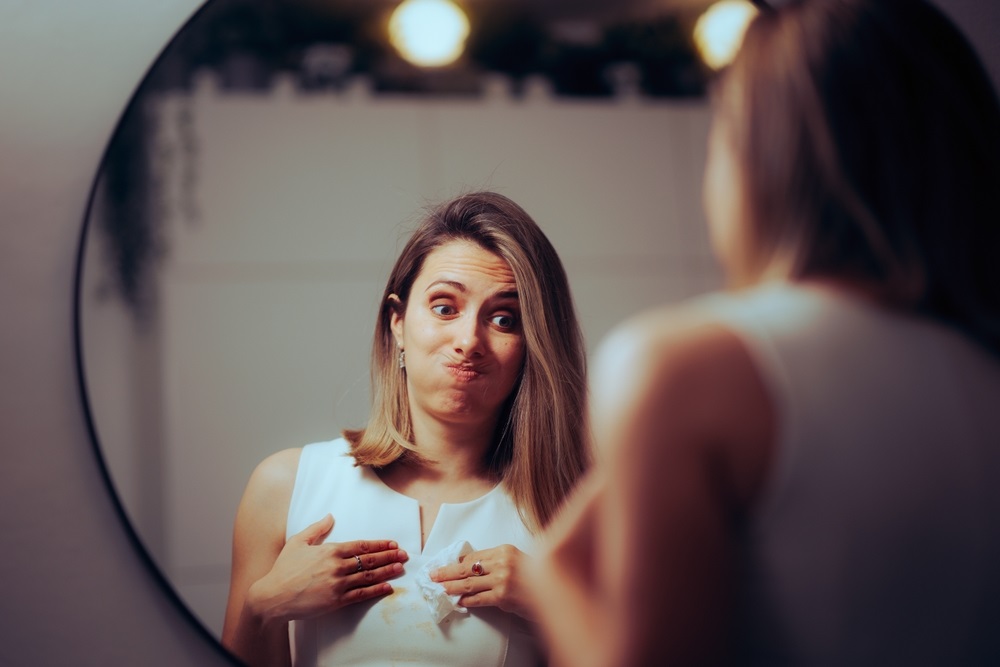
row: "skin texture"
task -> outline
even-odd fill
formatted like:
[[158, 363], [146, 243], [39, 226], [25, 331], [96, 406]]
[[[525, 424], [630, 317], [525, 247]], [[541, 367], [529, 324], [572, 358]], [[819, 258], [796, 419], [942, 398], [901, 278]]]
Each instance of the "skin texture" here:
[[[405, 305], [394, 295], [393, 332], [401, 349], [406, 350], [406, 372], [415, 439], [426, 464], [395, 463], [378, 472], [388, 487], [420, 501], [422, 535], [428, 534], [442, 502], [466, 502], [487, 493], [495, 483], [482, 466], [502, 407], [516, 384], [525, 356], [515, 282], [509, 266], [501, 258], [472, 243], [460, 241], [446, 243], [428, 255]], [[290, 665], [288, 621], [332, 613], [345, 606], [391, 593], [391, 580], [402, 572], [409, 557], [391, 538], [343, 543], [323, 543], [336, 521], [330, 514], [285, 541], [286, 520], [301, 449], [284, 450], [265, 459], [252, 474], [237, 512], [233, 542], [233, 568], [222, 641], [227, 648], [249, 665]], [[493, 606], [527, 615], [527, 596], [522, 574], [525, 555], [509, 544], [476, 552], [475, 558], [437, 573], [450, 592], [465, 592], [461, 602], [469, 606]], [[471, 575], [470, 567], [480, 559], [490, 572], [487, 576]], [[362, 559], [362, 571], [358, 572], [356, 555]]]

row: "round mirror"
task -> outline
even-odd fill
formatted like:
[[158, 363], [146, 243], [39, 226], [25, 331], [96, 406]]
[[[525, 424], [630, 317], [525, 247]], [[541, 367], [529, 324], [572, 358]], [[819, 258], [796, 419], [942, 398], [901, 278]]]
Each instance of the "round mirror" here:
[[85, 222], [77, 279], [77, 328], [81, 382], [97, 448], [122, 511], [150, 560], [190, 611], [215, 637], [220, 634], [228, 586], [232, 520], [245, 483], [257, 462], [276, 450], [326, 439], [365, 422], [368, 407], [368, 359], [379, 294], [406, 232], [424, 205], [471, 189], [493, 189], [521, 203], [547, 233], [565, 262], [591, 351], [611, 326], [645, 306], [676, 300], [717, 287], [722, 280], [704, 229], [699, 196], [709, 120], [704, 70], [693, 49], [692, 26], [707, 2], [468, 0], [457, 4], [469, 22], [456, 60], [431, 67], [414, 64], [389, 39], [388, 25], [398, 0], [211, 0], [177, 35], [145, 78], [122, 118], [99, 171]]

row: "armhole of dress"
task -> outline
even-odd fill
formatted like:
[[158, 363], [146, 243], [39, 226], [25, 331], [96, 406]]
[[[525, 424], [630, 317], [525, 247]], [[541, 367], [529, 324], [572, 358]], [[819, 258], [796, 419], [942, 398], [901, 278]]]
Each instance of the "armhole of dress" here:
[[759, 518], [764, 518], [778, 501], [788, 478], [795, 459], [794, 445], [797, 428], [795, 410], [789, 388], [789, 379], [784, 365], [775, 347], [773, 339], [754, 314], [737, 302], [736, 308], [713, 308], [712, 312], [718, 318], [719, 322], [737, 337], [746, 351], [754, 368], [759, 376], [775, 412], [776, 429], [773, 456], [765, 477], [758, 500], [750, 510], [750, 514]]
[[303, 492], [303, 488], [306, 484], [304, 478], [308, 467], [304, 464], [308, 456], [311, 457], [311, 449], [309, 445], [302, 446], [299, 458], [295, 478], [287, 512], [286, 519], [285, 539], [299, 531], [294, 529], [292, 518], [300, 513], [299, 508]]

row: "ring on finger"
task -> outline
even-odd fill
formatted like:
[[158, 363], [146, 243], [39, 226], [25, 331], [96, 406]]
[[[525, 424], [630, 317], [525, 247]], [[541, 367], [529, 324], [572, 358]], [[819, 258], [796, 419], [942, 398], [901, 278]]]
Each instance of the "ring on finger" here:
[[359, 555], [354, 556], [357, 561], [357, 567], [356, 572], [358, 572], [362, 571], [363, 567], [362, 561]]
[[482, 576], [486, 574], [486, 572], [482, 564], [482, 560], [478, 560], [472, 565], [471, 570], [472, 574], [476, 576]]

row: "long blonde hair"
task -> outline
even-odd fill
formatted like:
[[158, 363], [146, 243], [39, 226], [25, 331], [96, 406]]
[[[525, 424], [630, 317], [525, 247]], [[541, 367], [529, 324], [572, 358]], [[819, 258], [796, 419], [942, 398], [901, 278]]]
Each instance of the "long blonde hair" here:
[[389, 296], [397, 294], [404, 307], [427, 255], [442, 244], [455, 240], [468, 240], [503, 258], [511, 267], [518, 289], [526, 351], [522, 373], [502, 413], [486, 465], [511, 495], [528, 527], [535, 531], [545, 526], [592, 460], [586, 424], [586, 372], [583, 340], [563, 265], [548, 239], [528, 214], [509, 198], [490, 192], [467, 193], [430, 209], [403, 249], [390, 274], [382, 298], [371, 357], [372, 413], [366, 428], [344, 431], [357, 464], [381, 468], [404, 457], [421, 459], [414, 444], [405, 376], [398, 366], [398, 353], [390, 326], [393, 304]]
[[771, 273], [790, 278], [839, 277], [862, 283], [891, 305], [950, 323], [1000, 355], [1000, 271], [996, 257], [1000, 247], [1000, 218], [995, 197], [1000, 185], [1000, 105], [986, 73], [966, 40], [942, 13], [923, 0], [793, 0], [777, 10], [762, 11], [747, 30], [740, 53], [720, 83], [717, 112], [730, 131], [741, 173], [745, 208], [743, 251], [734, 270], [736, 284], [753, 282]]

